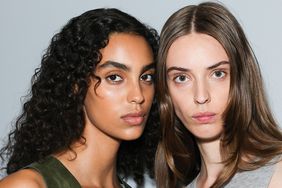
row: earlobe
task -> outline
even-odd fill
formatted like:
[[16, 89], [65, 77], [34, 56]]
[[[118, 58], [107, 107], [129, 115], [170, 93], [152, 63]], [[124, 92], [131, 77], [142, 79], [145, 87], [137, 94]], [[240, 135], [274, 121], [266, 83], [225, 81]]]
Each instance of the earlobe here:
[[79, 86], [75, 83], [74, 85], [73, 83], [72, 89], [72, 93], [76, 95], [77, 94], [79, 90]]

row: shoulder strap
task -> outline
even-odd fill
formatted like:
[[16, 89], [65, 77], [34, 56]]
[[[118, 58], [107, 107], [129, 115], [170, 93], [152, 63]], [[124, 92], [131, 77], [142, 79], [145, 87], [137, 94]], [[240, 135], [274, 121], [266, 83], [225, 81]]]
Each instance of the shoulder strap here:
[[40, 173], [44, 179], [45, 182], [48, 188], [54, 188], [52, 187], [61, 188], [81, 188], [80, 184], [78, 182], [75, 178], [61, 162], [55, 158], [51, 156], [49, 156], [44, 159], [38, 162], [33, 163], [25, 168], [32, 169], [33, 169]]

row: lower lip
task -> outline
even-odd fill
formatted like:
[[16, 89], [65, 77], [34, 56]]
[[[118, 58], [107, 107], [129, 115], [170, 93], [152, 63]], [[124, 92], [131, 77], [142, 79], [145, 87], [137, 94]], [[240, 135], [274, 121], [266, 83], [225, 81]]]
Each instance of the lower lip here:
[[145, 118], [141, 116], [135, 117], [130, 116], [128, 117], [124, 117], [122, 118], [127, 124], [132, 125], [139, 125], [143, 123], [144, 119]]
[[194, 117], [192, 118], [198, 122], [198, 123], [202, 124], [206, 124], [214, 122], [215, 118], [215, 115], [211, 115], [209, 116], [202, 116]]

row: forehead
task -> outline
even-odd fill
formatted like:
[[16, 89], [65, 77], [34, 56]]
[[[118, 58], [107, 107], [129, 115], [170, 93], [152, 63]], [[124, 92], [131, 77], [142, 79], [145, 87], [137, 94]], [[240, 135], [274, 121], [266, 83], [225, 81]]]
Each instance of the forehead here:
[[166, 63], [167, 67], [174, 66], [178, 66], [183, 67], [188, 66], [187, 68], [194, 66], [203, 66], [207, 67], [213, 65], [211, 64], [217, 63], [221, 61], [230, 61], [222, 45], [214, 38], [210, 36], [205, 34], [195, 33], [190, 33], [192, 34], [185, 35], [178, 38], [173, 42], [168, 51], [167, 59]]
[[104, 62], [109, 60], [125, 64], [129, 66], [133, 64], [141, 65], [144, 64], [148, 64], [153, 62], [153, 54], [151, 48], [149, 44], [143, 36], [135, 35], [136, 34], [120, 33], [114, 33], [109, 36], [109, 41], [106, 47], [100, 50], [102, 57], [100, 64], [103, 64]]

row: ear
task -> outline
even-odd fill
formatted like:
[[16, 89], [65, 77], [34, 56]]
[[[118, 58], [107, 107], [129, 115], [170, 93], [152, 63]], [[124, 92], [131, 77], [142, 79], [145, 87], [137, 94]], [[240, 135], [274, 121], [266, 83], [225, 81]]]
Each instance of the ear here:
[[77, 83], [75, 83], [74, 85], [73, 83], [72, 90], [73, 94], [77, 95], [76, 94], [78, 93], [79, 89], [79, 87]]

